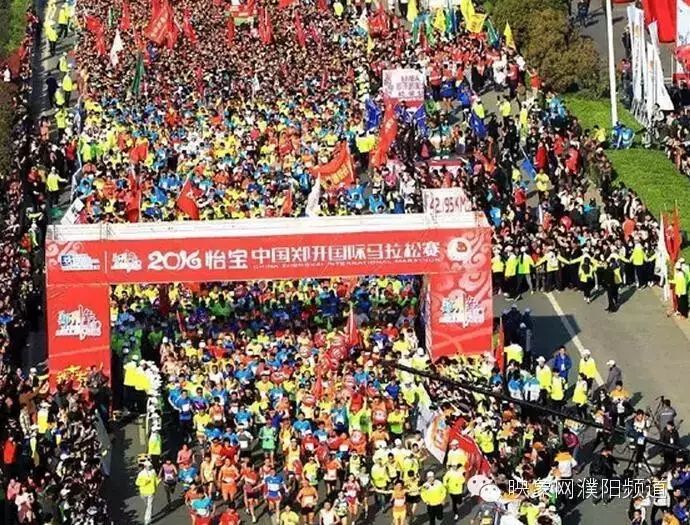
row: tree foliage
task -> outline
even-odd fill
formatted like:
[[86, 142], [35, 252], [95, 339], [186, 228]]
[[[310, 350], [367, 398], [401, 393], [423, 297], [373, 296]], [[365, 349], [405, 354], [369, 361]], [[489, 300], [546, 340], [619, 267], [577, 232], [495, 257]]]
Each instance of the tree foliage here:
[[525, 58], [528, 64], [536, 68], [549, 86], [559, 92], [581, 89], [596, 91], [601, 87], [601, 62], [599, 54], [593, 42], [588, 38], [581, 35], [568, 21], [566, 5], [565, 0], [494, 0], [491, 15], [496, 26], [502, 28], [506, 22], [510, 23], [518, 48]]

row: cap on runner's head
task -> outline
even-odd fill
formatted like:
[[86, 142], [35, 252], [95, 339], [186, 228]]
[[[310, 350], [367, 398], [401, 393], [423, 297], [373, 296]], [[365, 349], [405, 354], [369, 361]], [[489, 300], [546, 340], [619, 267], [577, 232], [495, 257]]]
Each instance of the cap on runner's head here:
[[434, 478], [434, 473], [431, 471], [427, 471], [426, 476], [429, 479]]
[[167, 336], [165, 336], [162, 338], [162, 342], [164, 343], [168, 343], [169, 340]]
[[539, 356], [536, 360], [540, 363], [544, 363], [546, 360], [543, 356]]
[[591, 351], [588, 349], [584, 349], [582, 353], [583, 356], [591, 356]]
[[608, 360], [606, 364], [607, 364], [607, 366], [611, 367], [615, 365], [616, 364], [614, 360]]
[[403, 442], [399, 439], [395, 439], [394, 443], [396, 446], [400, 446], [402, 443]]
[[459, 445], [459, 441], [457, 439], [453, 439], [450, 443], [450, 445]]

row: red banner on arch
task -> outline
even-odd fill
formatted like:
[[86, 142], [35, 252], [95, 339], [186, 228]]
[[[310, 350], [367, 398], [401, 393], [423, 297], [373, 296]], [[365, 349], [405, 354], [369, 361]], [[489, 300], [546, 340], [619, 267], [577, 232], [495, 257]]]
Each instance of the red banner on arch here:
[[108, 367], [109, 343], [109, 286], [124, 283], [153, 283], [312, 278], [316, 277], [419, 274], [428, 276], [428, 313], [432, 336], [429, 350], [433, 359], [456, 354], [477, 354], [491, 349], [492, 323], [490, 252], [491, 230], [486, 226], [449, 228], [432, 225], [406, 230], [323, 232], [318, 230], [300, 233], [301, 219], [295, 219], [295, 227], [280, 235], [244, 235], [221, 237], [195, 237], [131, 239], [127, 237], [61, 242], [49, 239], [46, 243], [46, 261], [48, 300], [49, 355], [51, 370], [59, 370], [69, 365]]

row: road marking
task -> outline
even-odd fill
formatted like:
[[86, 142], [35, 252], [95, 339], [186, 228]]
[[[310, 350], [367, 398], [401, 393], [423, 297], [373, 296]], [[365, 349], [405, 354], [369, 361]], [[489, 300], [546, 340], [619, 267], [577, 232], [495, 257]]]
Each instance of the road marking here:
[[[581, 358], [584, 353], [585, 348], [579, 337], [575, 332], [574, 328], [569, 321], [563, 310], [551, 292], [545, 294], [555, 312], [559, 316], [560, 320], [570, 337], [573, 344], [580, 354]], [[597, 368], [597, 372], [594, 378], [597, 385], [600, 386], [604, 383], [602, 378]]]

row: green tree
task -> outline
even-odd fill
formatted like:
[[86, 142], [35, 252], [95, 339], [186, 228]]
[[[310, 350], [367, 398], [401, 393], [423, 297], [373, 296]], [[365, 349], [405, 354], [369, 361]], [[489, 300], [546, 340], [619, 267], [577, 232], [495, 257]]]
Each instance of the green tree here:
[[558, 92], [572, 91], [578, 89], [596, 90], [600, 84], [601, 64], [599, 54], [591, 39], [584, 37], [571, 27], [561, 10], [546, 9], [530, 23], [524, 44], [521, 50], [528, 64], [536, 68], [549, 85]]
[[528, 37], [528, 30], [534, 22], [540, 18], [542, 13], [548, 9], [560, 12], [565, 20], [567, 9], [567, 0], [497, 0], [486, 5], [489, 15], [493, 21], [498, 31], [502, 33], [506, 23], [510, 23], [516, 43], [519, 47], [525, 44]]

